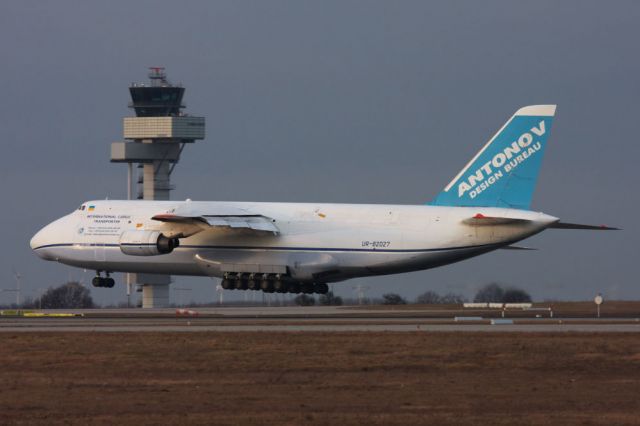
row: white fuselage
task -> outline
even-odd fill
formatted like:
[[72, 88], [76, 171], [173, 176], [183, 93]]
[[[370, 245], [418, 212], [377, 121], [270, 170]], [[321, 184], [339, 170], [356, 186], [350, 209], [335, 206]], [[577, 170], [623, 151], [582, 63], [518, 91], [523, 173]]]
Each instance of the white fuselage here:
[[[480, 207], [460, 207], [291, 203], [265, 203], [166, 201], [97, 201], [85, 203], [94, 208], [74, 212], [48, 225], [33, 237], [30, 245], [40, 257], [78, 267], [102, 271], [223, 277], [226, 272], [250, 272], [258, 267], [263, 271], [285, 272], [292, 279], [303, 282], [333, 282], [355, 277], [397, 273], [426, 269], [451, 263], [497, 249], [536, 234], [558, 220], [543, 213], [520, 210]], [[204, 210], [230, 206], [272, 218], [279, 234], [250, 232], [228, 228], [211, 228], [180, 240], [180, 246], [170, 253], [152, 256], [133, 256], [121, 252], [120, 237], [127, 230], [154, 230], [170, 233], [172, 224], [150, 219], [155, 215], [186, 204]], [[517, 224], [477, 226], [464, 222], [478, 214], [486, 216], [524, 219]]]

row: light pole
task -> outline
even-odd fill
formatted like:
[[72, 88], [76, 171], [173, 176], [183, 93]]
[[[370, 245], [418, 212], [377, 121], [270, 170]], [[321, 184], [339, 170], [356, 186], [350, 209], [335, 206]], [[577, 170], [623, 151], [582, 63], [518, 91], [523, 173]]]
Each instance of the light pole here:
[[14, 277], [16, 281], [16, 288], [12, 289], [0, 289], [0, 292], [15, 292], [16, 294], [16, 308], [18, 309], [20, 306], [21, 281], [21, 276], [19, 272], [18, 272], [14, 269], [13, 271]]
[[364, 285], [360, 284], [352, 289], [356, 292], [358, 300], [358, 305], [362, 305], [366, 295], [366, 292], [369, 288], [369, 286]]
[[20, 273], [14, 270], [14, 276], [16, 280], [16, 306], [18, 307], [20, 306], [20, 302], [21, 282], [21, 277]]

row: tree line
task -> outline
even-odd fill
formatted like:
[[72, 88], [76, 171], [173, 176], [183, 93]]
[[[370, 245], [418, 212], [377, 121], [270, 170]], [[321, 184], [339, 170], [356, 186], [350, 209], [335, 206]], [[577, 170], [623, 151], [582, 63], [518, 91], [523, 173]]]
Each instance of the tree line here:
[[[525, 290], [512, 286], [508, 287], [504, 287], [497, 283], [489, 283], [479, 289], [473, 299], [473, 302], [482, 303], [528, 303], [532, 301], [531, 297]], [[461, 304], [468, 301], [463, 295], [454, 293], [448, 293], [441, 295], [434, 291], [429, 290], [421, 294], [415, 299], [415, 303], [420, 304]], [[396, 293], [387, 293], [382, 296], [381, 303], [387, 305], [395, 305], [408, 304], [407, 300]]]
[[[505, 287], [496, 283], [491, 283], [479, 288], [472, 301], [482, 303], [524, 303], [531, 302], [531, 296], [524, 290], [513, 286]], [[463, 295], [451, 292], [441, 295], [435, 291], [429, 290], [416, 297], [413, 303], [420, 304], [461, 304], [469, 301]], [[317, 301], [314, 297], [306, 295], [299, 295], [293, 300], [297, 305], [304, 306], [311, 306], [316, 304], [325, 305], [343, 305], [343, 299], [331, 292], [320, 296]], [[368, 304], [401, 305], [411, 303], [407, 299], [396, 293], [384, 293], [381, 299], [371, 299]]]
[[[90, 291], [78, 282], [69, 282], [60, 286], [48, 288], [40, 298], [28, 299], [22, 304], [22, 308], [65, 309], [91, 308], [95, 307]], [[474, 302], [517, 303], [531, 302], [531, 296], [524, 290], [513, 286], [505, 287], [497, 283], [489, 283], [478, 290], [473, 299]], [[441, 295], [435, 291], [429, 290], [416, 297], [413, 303], [420, 304], [461, 304], [468, 301], [463, 295], [451, 292]], [[317, 298], [303, 294], [299, 295], [294, 299], [294, 303], [301, 306], [324, 305], [341, 305], [345, 303], [342, 297], [336, 295], [331, 291], [326, 294], [321, 295]], [[400, 305], [410, 303], [407, 299], [396, 293], [386, 293], [379, 299], [368, 300], [368, 304]], [[354, 303], [353, 299], [345, 302]]]
[[49, 287], [39, 298], [28, 298], [22, 303], [20, 307], [26, 309], [83, 309], [94, 308], [95, 304], [91, 296], [90, 291], [80, 283], [75, 281], [71, 281], [57, 287]]

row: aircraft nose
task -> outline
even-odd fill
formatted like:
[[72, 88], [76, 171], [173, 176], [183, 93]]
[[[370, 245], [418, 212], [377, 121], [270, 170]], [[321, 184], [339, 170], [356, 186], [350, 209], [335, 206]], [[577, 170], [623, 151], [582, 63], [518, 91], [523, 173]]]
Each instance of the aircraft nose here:
[[56, 243], [55, 238], [56, 234], [55, 230], [57, 221], [56, 221], [40, 229], [30, 240], [30, 248], [41, 258], [47, 260], [53, 260], [55, 257], [52, 252], [53, 248], [50, 246]]
[[45, 228], [44, 228], [39, 231], [31, 238], [30, 242], [30, 246], [32, 250], [34, 250], [44, 245], [43, 243], [44, 241], [44, 232], [43, 232]]
[[35, 251], [36, 254], [40, 257], [42, 257], [41, 250], [37, 250], [39, 249], [43, 249], [46, 244], [45, 232], [46, 228], [47, 227], [43, 228], [39, 231], [32, 237], [30, 241], [30, 245], [31, 249]]

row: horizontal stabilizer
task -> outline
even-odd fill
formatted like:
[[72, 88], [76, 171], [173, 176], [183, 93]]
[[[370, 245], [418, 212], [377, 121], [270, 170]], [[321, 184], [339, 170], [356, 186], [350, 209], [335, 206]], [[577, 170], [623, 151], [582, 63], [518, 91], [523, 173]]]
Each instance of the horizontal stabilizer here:
[[583, 230], [621, 230], [620, 228], [605, 226], [607, 225], [590, 225], [570, 223], [561, 222], [557, 222], [547, 227], [554, 229], [560, 229]]

